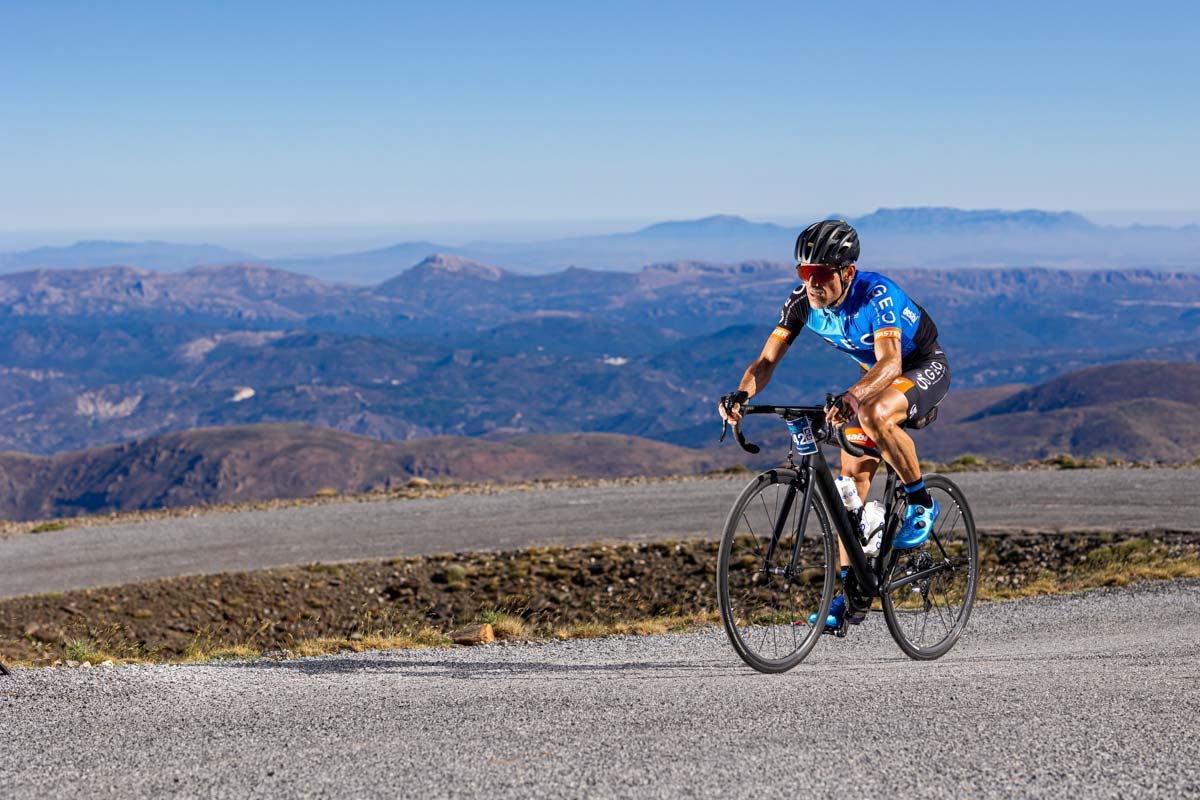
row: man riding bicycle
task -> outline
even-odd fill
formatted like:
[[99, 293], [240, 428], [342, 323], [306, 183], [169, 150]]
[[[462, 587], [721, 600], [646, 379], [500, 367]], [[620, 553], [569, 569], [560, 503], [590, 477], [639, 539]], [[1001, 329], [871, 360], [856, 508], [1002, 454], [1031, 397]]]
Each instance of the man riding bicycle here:
[[[922, 419], [943, 400], [950, 384], [949, 366], [937, 340], [937, 329], [929, 314], [903, 292], [897, 284], [880, 274], [856, 269], [860, 250], [857, 232], [843, 220], [827, 220], [810, 225], [798, 238], [794, 252], [801, 283], [785, 301], [779, 322], [756, 359], [747, 368], [736, 392], [723, 397], [717, 408], [723, 419], [736, 423], [742, 419], [741, 407], [766, 387], [776, 367], [804, 326], [858, 362], [865, 372], [827, 412], [827, 422], [844, 427], [848, 441], [878, 449], [904, 483], [908, 504], [903, 524], [892, 544], [897, 550], [918, 547], [925, 542], [941, 509], [926, 490], [914, 443], [900, 425]], [[865, 500], [880, 460], [876, 456], [856, 456], [842, 452], [840, 474], [854, 481], [860, 499]], [[845, 584], [849, 559], [839, 543], [844, 590], [834, 599], [826, 625], [831, 628], [862, 622], [867, 608], [847, 606]]]

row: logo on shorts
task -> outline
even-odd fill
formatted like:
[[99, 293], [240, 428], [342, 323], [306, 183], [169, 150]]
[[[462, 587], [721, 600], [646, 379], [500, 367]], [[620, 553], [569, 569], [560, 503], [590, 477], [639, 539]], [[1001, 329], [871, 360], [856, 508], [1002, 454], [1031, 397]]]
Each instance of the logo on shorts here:
[[917, 384], [923, 391], [938, 383], [946, 375], [946, 367], [944, 363], [940, 362], [934, 362], [927, 367], [916, 372], [915, 376]]
[[910, 406], [908, 413], [908, 418], [912, 419], [916, 417], [918, 413], [918, 406], [914, 404], [914, 405]]

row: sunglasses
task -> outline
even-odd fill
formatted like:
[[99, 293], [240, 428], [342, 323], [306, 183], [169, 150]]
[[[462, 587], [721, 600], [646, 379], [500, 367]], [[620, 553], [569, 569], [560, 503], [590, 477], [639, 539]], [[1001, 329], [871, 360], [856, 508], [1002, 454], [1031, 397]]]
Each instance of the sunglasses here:
[[841, 273], [844, 267], [835, 267], [824, 265], [807, 264], [797, 266], [797, 272], [803, 281], [807, 283], [814, 282], [819, 284], [829, 282], [833, 280], [834, 276]]

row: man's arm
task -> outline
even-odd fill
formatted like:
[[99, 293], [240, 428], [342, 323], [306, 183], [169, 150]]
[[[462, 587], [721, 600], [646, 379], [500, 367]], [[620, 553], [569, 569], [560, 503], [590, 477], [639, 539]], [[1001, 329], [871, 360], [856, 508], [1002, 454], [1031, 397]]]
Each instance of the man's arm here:
[[[747, 368], [739, 385], [738, 390], [746, 392], [750, 398], [761, 392], [769, 382], [777, 365], [786, 353], [790, 346], [786, 339], [773, 333], [767, 340], [759, 356]], [[735, 423], [742, 419], [740, 404], [735, 404], [728, 414], [719, 402], [718, 407], [721, 417]]]
[[902, 374], [902, 351], [900, 338], [877, 338], [874, 343], [876, 362], [848, 391], [861, 401], [875, 396], [891, 385], [892, 382]]

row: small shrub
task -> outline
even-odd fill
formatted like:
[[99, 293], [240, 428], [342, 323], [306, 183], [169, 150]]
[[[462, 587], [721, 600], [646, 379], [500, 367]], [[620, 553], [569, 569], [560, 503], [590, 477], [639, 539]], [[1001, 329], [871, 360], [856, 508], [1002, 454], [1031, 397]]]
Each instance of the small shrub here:
[[63, 645], [66, 658], [95, 665], [110, 660], [116, 663], [136, 663], [159, 660], [157, 652], [146, 647], [118, 624], [114, 624], [103, 630], [86, 629], [81, 634], [73, 636], [65, 640]]
[[1049, 466], [1053, 466], [1062, 469], [1076, 469], [1084, 466], [1079, 460], [1069, 454], [1060, 454], [1044, 459], [1043, 463]]
[[33, 533], [42, 533], [63, 530], [69, 527], [68, 523], [61, 521], [47, 521], [39, 524], [30, 530]]
[[972, 454], [963, 454], [953, 460], [947, 465], [948, 471], [958, 471], [982, 468], [986, 467], [988, 464], [987, 460], [979, 456]]
[[431, 580], [436, 583], [440, 583], [449, 585], [458, 584], [464, 584], [467, 577], [467, 571], [465, 567], [457, 564], [451, 564], [441, 571], [431, 576]]
[[522, 618], [518, 615], [497, 609], [491, 609], [481, 612], [480, 621], [491, 625], [496, 636], [501, 639], [527, 639], [532, 637], [533, 633], [531, 626]]

